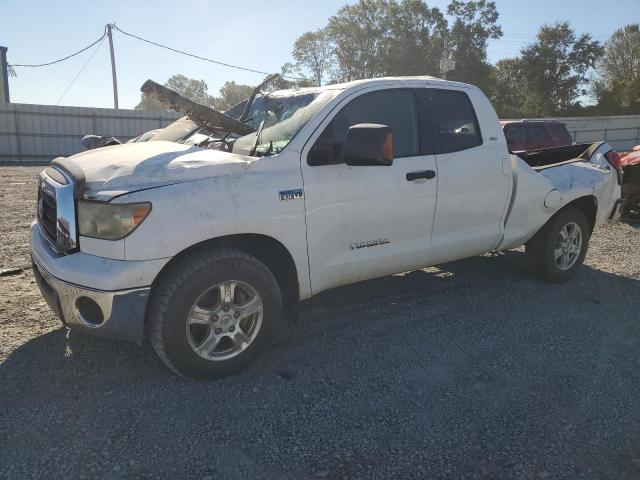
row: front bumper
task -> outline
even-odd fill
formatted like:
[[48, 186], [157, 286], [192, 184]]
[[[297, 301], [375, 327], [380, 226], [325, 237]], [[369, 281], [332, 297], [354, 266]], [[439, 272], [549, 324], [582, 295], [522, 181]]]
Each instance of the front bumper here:
[[150, 291], [150, 287], [110, 292], [85, 288], [65, 282], [52, 276], [32, 258], [33, 273], [39, 288], [46, 302], [64, 324], [70, 328], [95, 335], [140, 342], [142, 338], [146, 305]]
[[34, 275], [41, 293], [48, 304], [66, 326], [94, 335], [129, 340], [138, 342], [142, 341], [145, 313], [151, 283], [166, 261], [120, 261], [97, 257], [80, 252], [66, 256], [55, 253], [41, 236], [38, 225], [33, 223], [30, 237], [32, 262]]

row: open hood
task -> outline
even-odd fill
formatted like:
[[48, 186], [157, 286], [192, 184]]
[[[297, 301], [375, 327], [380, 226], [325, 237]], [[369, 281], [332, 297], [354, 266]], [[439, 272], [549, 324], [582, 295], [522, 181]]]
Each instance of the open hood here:
[[78, 185], [78, 192], [85, 198], [97, 200], [109, 200], [117, 196], [135, 191], [210, 177], [240, 173], [248, 168], [256, 159], [222, 151], [164, 141], [126, 144], [86, 151], [67, 158], [55, 159], [52, 164], [65, 170], [84, 185]]

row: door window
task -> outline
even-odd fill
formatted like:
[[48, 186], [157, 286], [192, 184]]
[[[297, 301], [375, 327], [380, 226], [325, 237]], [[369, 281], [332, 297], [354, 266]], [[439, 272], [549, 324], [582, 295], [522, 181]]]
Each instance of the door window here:
[[466, 93], [459, 91], [433, 89], [431, 100], [431, 108], [434, 133], [437, 139], [439, 146], [436, 153], [449, 153], [464, 150], [478, 146], [482, 144], [482, 140], [477, 119], [472, 105]]
[[364, 123], [382, 124], [391, 127], [393, 138], [393, 158], [409, 157], [418, 155], [419, 149], [418, 119], [416, 102], [414, 93], [410, 90], [385, 90], [368, 93], [360, 96], [351, 101], [335, 116], [319, 138], [311, 151], [309, 158], [309, 165], [317, 165], [339, 163], [341, 158], [341, 147], [345, 143], [348, 131], [351, 126]]

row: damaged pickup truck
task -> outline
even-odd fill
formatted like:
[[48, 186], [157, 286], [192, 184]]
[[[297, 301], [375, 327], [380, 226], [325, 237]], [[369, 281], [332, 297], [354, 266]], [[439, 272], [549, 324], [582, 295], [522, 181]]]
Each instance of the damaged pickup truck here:
[[146, 142], [105, 147], [52, 161], [40, 176], [37, 220], [31, 227], [31, 249], [37, 283], [51, 307], [68, 327], [93, 334], [137, 341], [148, 338], [161, 359], [174, 372], [197, 379], [228, 375], [258, 358], [284, 319], [296, 316], [299, 302], [327, 289], [359, 281], [525, 245], [528, 262], [535, 275], [554, 282], [568, 281], [584, 261], [590, 236], [597, 226], [619, 214], [622, 176], [610, 159], [616, 154], [606, 142], [549, 149], [520, 157], [509, 153], [496, 113], [484, 94], [474, 86], [427, 77], [373, 79], [320, 87], [277, 91], [253, 96], [238, 119], [190, 102], [150, 81], [142, 89], [178, 109], [199, 127], [180, 140], [168, 141], [161, 131]]

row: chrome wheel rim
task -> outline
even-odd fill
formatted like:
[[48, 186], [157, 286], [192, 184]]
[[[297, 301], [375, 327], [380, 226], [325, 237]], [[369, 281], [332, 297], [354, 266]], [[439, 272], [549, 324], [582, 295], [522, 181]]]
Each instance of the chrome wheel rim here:
[[554, 257], [557, 267], [561, 270], [568, 270], [576, 263], [580, 255], [583, 240], [582, 231], [579, 225], [574, 222], [570, 222], [561, 229], [554, 248]]
[[244, 282], [233, 280], [218, 283], [206, 289], [194, 302], [188, 314], [186, 324], [186, 333], [189, 344], [195, 353], [206, 360], [215, 361], [227, 360], [236, 356], [242, 352], [254, 341], [260, 330], [264, 309], [261, 297], [252, 286]]

